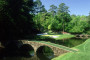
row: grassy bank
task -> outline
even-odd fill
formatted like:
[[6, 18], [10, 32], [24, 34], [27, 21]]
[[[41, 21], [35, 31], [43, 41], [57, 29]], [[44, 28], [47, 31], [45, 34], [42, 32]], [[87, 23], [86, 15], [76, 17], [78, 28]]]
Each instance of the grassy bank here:
[[72, 53], [74, 52], [70, 52], [61, 56], [59, 56], [51, 60], [90, 60], [89, 56], [90, 58], [90, 39], [89, 39], [87, 40], [82, 44], [81, 44], [78, 46], [77, 46], [73, 48], [78, 49], [78, 52]]

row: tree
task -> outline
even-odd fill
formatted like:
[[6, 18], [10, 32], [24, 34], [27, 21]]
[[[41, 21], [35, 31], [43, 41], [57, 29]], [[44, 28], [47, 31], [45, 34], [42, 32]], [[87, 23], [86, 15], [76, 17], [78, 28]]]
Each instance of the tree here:
[[68, 8], [70, 8], [64, 4], [66, 3], [62, 3], [59, 5], [58, 12], [59, 13], [67, 12], [68, 13], [69, 12]]
[[90, 24], [90, 14], [89, 12], [88, 21]]
[[69, 13], [67, 12], [69, 12], [68, 8], [69, 7], [64, 4], [66, 3], [61, 3], [59, 6], [57, 14], [58, 14], [59, 22], [62, 24], [63, 30], [64, 33], [64, 30], [68, 30], [64, 27], [68, 25], [68, 22], [70, 22], [71, 18]]
[[[41, 31], [43, 31], [41, 30], [45, 27], [43, 27], [44, 23], [43, 25], [41, 21], [44, 20], [42, 17], [44, 16], [44, 13], [47, 13], [47, 9], [46, 11], [44, 4], [43, 6], [42, 3], [40, 0], [36, 0], [34, 3], [34, 11], [35, 17], [33, 18], [35, 23], [36, 23], [37, 27], [38, 30]], [[41, 19], [42, 19], [43, 20], [41, 20]]]
[[89, 14], [87, 17], [87, 23], [88, 25], [86, 29], [84, 30], [88, 33], [86, 34], [90, 34], [90, 11]]
[[47, 30], [48, 29], [48, 25], [52, 22], [50, 21], [51, 19], [50, 15], [51, 16], [49, 13], [37, 13], [39, 14], [35, 15], [34, 20], [37, 26], [38, 30], [43, 31]]
[[58, 24], [59, 24], [58, 20], [54, 19], [53, 18], [52, 22], [48, 27], [48, 29], [54, 31], [58, 31]]
[[45, 8], [45, 6], [43, 4], [41, 12], [46, 13], [47, 11]]
[[43, 12], [47, 12], [44, 6], [43, 4], [42, 6], [42, 2], [40, 0], [36, 0], [34, 3], [34, 9], [35, 13]]
[[88, 23], [89, 25], [88, 25], [90, 29], [90, 13], [89, 14], [88, 19]]
[[88, 28], [87, 20], [86, 16], [78, 16], [72, 15], [72, 17], [71, 15], [72, 19], [69, 24], [69, 32], [74, 33], [85, 33], [87, 26]]
[[15, 39], [22, 38], [27, 35], [30, 34], [31, 34], [36, 31], [35, 26], [34, 22], [33, 24], [33, 18], [32, 20], [33, 16], [33, 15], [29, 13], [32, 12], [33, 4], [33, 0], [0, 0], [0, 2], [3, 2], [1, 3], [0, 4], [2, 7], [0, 7], [1, 8], [3, 9], [1, 10], [0, 11], [0, 34], [1, 34], [0, 38], [3, 40], [11, 40]]
[[49, 11], [51, 12], [52, 16], [55, 16], [57, 11], [57, 7], [55, 5], [51, 5]]

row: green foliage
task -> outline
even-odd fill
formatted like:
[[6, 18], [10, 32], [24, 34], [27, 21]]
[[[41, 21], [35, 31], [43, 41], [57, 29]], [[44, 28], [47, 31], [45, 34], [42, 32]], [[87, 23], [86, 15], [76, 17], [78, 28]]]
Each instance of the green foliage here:
[[[49, 6], [51, 7], [50, 10], [53, 15], [55, 13], [53, 12], [57, 12], [57, 15], [54, 15], [51, 17], [51, 22], [48, 26], [48, 30], [49, 29], [53, 31], [60, 31], [64, 30], [67, 31], [67, 28], [65, 27], [68, 27], [68, 22], [72, 21], [71, 20], [70, 13], [69, 15], [67, 6], [64, 6], [66, 5], [62, 3], [62, 5], [61, 3], [58, 9], [58, 13], [57, 10], [56, 7], [57, 9], [57, 7], [53, 5]], [[64, 10], [63, 11], [63, 12], [60, 11]], [[62, 10], [62, 8], [63, 8], [63, 9]]]
[[34, 13], [46, 12], [47, 12], [47, 11], [44, 6], [43, 4], [42, 6], [42, 2], [40, 0], [36, 0], [34, 3]]
[[[85, 32], [85, 31], [88, 26], [87, 20], [85, 16], [72, 16], [72, 21], [68, 24], [71, 24], [68, 26], [72, 29], [69, 30], [69, 32], [76, 33], [81, 33]], [[71, 25], [71, 26], [70, 27], [70, 25]]]
[[[67, 7], [65, 3], [62, 3], [58, 6], [60, 7], [54, 6], [56, 5], [51, 5], [49, 11], [50, 12], [45, 12], [39, 11], [36, 15], [35, 13], [34, 22], [36, 23], [37, 27], [38, 30], [44, 32], [50, 30], [57, 32], [59, 32], [63, 31], [64, 33], [64, 31], [72, 33], [88, 33], [89, 35], [90, 25], [89, 21], [90, 19], [89, 18], [90, 16], [86, 16], [82, 15], [82, 16], [77, 15], [79, 16], [73, 15], [70, 16], [69, 11], [68, 7], [69, 9], [68, 5]], [[42, 2], [40, 0], [36, 0], [37, 5], [38, 7], [37, 8], [42, 10], [43, 9], [45, 8], [40, 6], [42, 6]]]
[[[67, 31], [68, 32], [67, 26], [68, 27], [68, 22], [70, 22], [71, 20], [70, 14], [68, 13], [70, 11], [68, 9], [69, 7], [65, 5], [65, 3], [61, 3], [58, 8], [57, 15], [58, 16], [59, 26], [61, 27], [60, 30]], [[62, 26], [62, 27], [61, 26]]]
[[71, 22], [71, 18], [69, 13], [63, 12], [65, 13], [60, 13], [58, 16], [59, 25], [60, 29], [59, 27], [60, 30], [64, 30], [68, 32], [68, 28], [67, 30], [70, 20]]
[[1, 39], [4, 39], [9, 40], [7, 39], [11, 40], [21, 38], [22, 37], [23, 39], [25, 35], [31, 34], [36, 31], [38, 30], [35, 29], [35, 25], [32, 18], [33, 18], [33, 15], [31, 14], [33, 9], [33, 0], [12, 0], [14, 1], [10, 0], [0, 0], [0, 6], [3, 6], [1, 7], [0, 8], [1, 8], [0, 13], [0, 29]]
[[49, 14], [50, 15], [49, 13], [37, 13], [39, 14], [35, 15], [34, 20], [38, 28], [38, 30], [43, 31], [48, 29], [48, 26], [50, 23], [51, 22], [49, 16], [50, 18]]
[[87, 15], [87, 23], [88, 25], [86, 29], [85, 29], [87, 34], [90, 34], [90, 12], [88, 17]]
[[62, 3], [59, 5], [58, 12], [58, 13], [69, 12], [68, 8], [70, 8], [64, 4], [66, 3]]
[[51, 5], [49, 10], [54, 18], [54, 16], [55, 16], [57, 11], [57, 7], [55, 5]]
[[85, 32], [90, 35], [90, 30], [88, 31]]
[[52, 22], [48, 27], [48, 29], [56, 31], [58, 28], [58, 24], [60, 23], [56, 20], [52, 20]]

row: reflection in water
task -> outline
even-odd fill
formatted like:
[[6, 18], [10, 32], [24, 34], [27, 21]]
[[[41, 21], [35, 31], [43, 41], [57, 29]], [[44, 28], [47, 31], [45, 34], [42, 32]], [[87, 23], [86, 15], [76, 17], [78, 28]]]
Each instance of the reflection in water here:
[[15, 56], [11, 57], [6, 57], [0, 58], [0, 60], [52, 60], [46, 57], [44, 56], [46, 55], [41, 54], [40, 53], [38, 58], [37, 55], [35, 55], [31, 57], [13, 57]]
[[37, 49], [37, 54], [36, 52], [37, 55], [40, 59], [41, 60], [45, 59], [48, 60], [52, 59], [54, 57], [54, 53], [50, 47], [46, 46], [42, 46]]
[[55, 41], [56, 44], [58, 44], [66, 46], [71, 48], [80, 44], [81, 44], [87, 40], [85, 39], [80, 39], [76, 38], [72, 38], [70, 39], [64, 39], [64, 41], [62, 40]]
[[38, 55], [39, 59], [42, 60], [51, 60], [49, 58], [44, 55], [42, 54], [44, 53], [42, 53]]

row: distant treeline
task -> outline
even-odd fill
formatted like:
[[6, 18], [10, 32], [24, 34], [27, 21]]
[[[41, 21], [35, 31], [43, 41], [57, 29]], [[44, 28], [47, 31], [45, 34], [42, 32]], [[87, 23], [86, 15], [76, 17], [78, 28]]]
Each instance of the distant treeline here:
[[83, 34], [81, 33], [90, 34], [90, 13], [89, 16], [87, 16], [81, 15], [83, 16], [72, 14], [74, 15], [70, 15], [69, 13], [70, 12], [69, 9], [68, 5], [67, 7], [65, 3], [61, 3], [58, 7], [54, 5], [51, 5], [49, 10], [47, 12], [46, 10], [43, 6], [41, 1], [39, 0], [34, 1], [37, 3], [36, 6], [37, 9], [35, 9], [37, 13], [35, 13], [34, 21], [37, 26], [38, 30], [43, 32], [44, 31], [49, 31], [62, 32], [62, 31], [65, 32], [74, 33], [78, 33]]
[[35, 34], [39, 32], [52, 31], [58, 32], [62, 31], [73, 33], [85, 33], [90, 34], [90, 13], [89, 16], [83, 16], [85, 15], [81, 16], [71, 15], [68, 13], [71, 12], [67, 9], [70, 8], [64, 4], [66, 3], [61, 3], [58, 7], [54, 5], [51, 5], [49, 10], [47, 11], [44, 6], [40, 0], [32, 1], [34, 0], [0, 0], [0, 40], [5, 40], [9, 39], [7, 40], [18, 39], [26, 37], [24, 36]]

